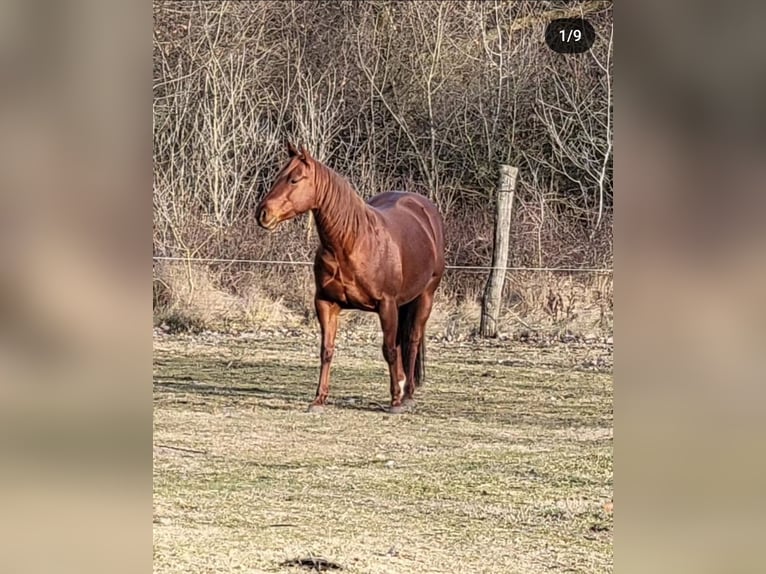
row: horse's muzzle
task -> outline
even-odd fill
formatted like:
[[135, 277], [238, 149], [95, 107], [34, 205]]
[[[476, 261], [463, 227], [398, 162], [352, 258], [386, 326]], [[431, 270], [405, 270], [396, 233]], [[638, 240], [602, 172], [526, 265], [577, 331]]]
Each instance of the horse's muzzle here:
[[258, 210], [257, 215], [256, 214], [258, 224], [263, 228], [269, 230], [273, 230], [276, 226], [278, 222], [276, 217], [271, 217], [265, 207], [261, 206]]

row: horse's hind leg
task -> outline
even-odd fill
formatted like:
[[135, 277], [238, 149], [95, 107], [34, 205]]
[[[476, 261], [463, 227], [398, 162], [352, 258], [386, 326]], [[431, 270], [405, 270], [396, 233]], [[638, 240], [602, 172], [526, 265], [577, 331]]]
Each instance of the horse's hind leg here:
[[425, 331], [425, 326], [431, 312], [433, 301], [433, 292], [427, 291], [411, 303], [410, 329], [409, 333], [403, 333], [403, 336], [408, 337], [407, 356], [403, 358], [405, 366], [406, 382], [403, 401], [404, 405], [412, 405], [414, 401], [414, 394], [415, 388], [421, 381], [419, 380], [420, 374], [416, 369], [417, 361]]
[[315, 398], [309, 407], [309, 410], [315, 412], [321, 411], [326, 401], [329, 394], [329, 380], [330, 368], [334, 352], [335, 343], [335, 339], [337, 331], [340, 308], [336, 303], [319, 299], [315, 299], [315, 305], [316, 311], [320, 326], [322, 336], [320, 357], [321, 363], [320, 376]]

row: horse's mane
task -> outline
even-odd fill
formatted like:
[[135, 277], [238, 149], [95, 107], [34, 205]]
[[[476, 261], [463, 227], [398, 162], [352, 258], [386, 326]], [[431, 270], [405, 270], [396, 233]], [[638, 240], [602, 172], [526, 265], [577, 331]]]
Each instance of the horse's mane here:
[[314, 212], [320, 236], [326, 247], [335, 246], [350, 248], [356, 238], [362, 234], [363, 230], [370, 222], [371, 213], [369, 209], [348, 180], [327, 166], [314, 159], [315, 173], [315, 186], [318, 196], [317, 200], [318, 208]]

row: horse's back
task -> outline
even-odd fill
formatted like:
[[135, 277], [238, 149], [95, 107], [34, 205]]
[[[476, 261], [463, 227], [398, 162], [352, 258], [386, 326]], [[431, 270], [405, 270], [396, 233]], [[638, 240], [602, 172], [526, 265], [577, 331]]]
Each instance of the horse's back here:
[[381, 215], [388, 225], [394, 227], [398, 226], [411, 227], [413, 223], [413, 219], [422, 225], [426, 223], [426, 227], [440, 244], [443, 240], [443, 223], [441, 215], [434, 203], [424, 196], [419, 194], [400, 191], [388, 191], [375, 196], [368, 201], [368, 205], [373, 208]]
[[400, 250], [403, 254], [408, 253], [412, 262], [425, 265], [430, 261], [434, 273], [442, 274], [444, 267], [444, 240], [443, 221], [437, 207], [425, 196], [408, 192], [392, 191], [379, 194], [368, 201], [368, 205], [379, 214], [392, 238], [399, 244]]
[[400, 191], [387, 191], [379, 194], [369, 199], [367, 203], [379, 210], [385, 210], [394, 208], [403, 202], [414, 202], [418, 204], [426, 205], [436, 211], [436, 206], [425, 196], [415, 193]]

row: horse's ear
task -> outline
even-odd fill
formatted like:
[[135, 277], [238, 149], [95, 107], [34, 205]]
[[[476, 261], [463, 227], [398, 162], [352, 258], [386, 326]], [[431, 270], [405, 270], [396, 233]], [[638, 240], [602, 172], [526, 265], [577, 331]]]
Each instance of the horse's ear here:
[[301, 158], [304, 162], [304, 163], [308, 164], [309, 160], [313, 159], [307, 150], [304, 146], [301, 146], [301, 148], [300, 152]]
[[290, 158], [297, 156], [299, 153], [297, 150], [289, 140], [287, 140], [286, 143], [286, 147], [288, 154]]

